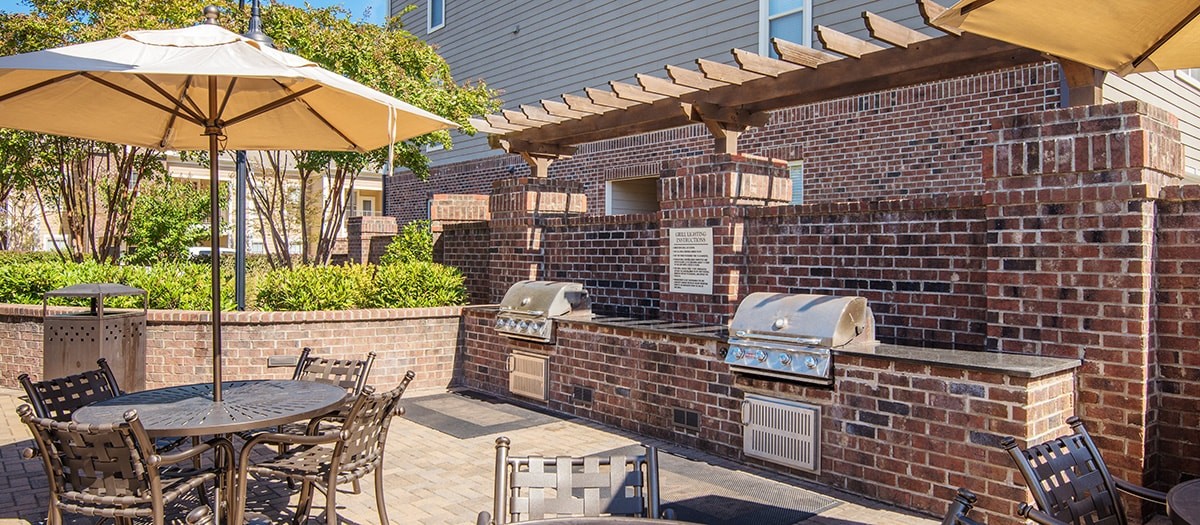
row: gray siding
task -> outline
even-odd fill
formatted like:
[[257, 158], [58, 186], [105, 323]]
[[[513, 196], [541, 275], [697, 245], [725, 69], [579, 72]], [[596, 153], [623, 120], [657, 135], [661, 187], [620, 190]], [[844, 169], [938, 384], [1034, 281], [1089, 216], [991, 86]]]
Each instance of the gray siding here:
[[1135, 74], [1124, 78], [1111, 74], [1106, 77], [1104, 88], [1104, 100], [1115, 102], [1133, 100], [1140, 100], [1170, 111], [1179, 118], [1182, 140], [1186, 148], [1187, 170], [1192, 179], [1200, 181], [1200, 119], [1200, 90], [1176, 77], [1176, 72], [1163, 72], [1159, 73]]

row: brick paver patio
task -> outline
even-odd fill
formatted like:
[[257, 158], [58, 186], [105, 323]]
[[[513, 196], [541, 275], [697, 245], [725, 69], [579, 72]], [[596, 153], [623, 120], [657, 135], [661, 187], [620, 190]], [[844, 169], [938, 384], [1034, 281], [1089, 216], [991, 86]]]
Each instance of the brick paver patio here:
[[[393, 420], [384, 471], [390, 521], [403, 525], [466, 525], [475, 523], [477, 512], [491, 508], [495, 437], [502, 435], [511, 438], [515, 455], [587, 455], [643, 443], [659, 445], [664, 505], [707, 513], [709, 518], [725, 523], [801, 523], [811, 525], [892, 524], [903, 525], [936, 524], [939, 520], [913, 515], [823, 486], [781, 476], [664, 443], [656, 443], [588, 421], [540, 415], [522, 420], [523, 409], [482, 402], [469, 397], [448, 396], [440, 392], [409, 392], [404, 401], [410, 405], [410, 416]], [[45, 479], [39, 462], [20, 459], [20, 451], [31, 444], [27, 429], [17, 420], [16, 409], [22, 402], [19, 391], [0, 389], [0, 473], [0, 525], [40, 523], [45, 519]], [[248, 514], [255, 523], [274, 523], [291, 520], [296, 493], [280, 485], [252, 485]], [[373, 483], [368, 476], [360, 494], [338, 493], [339, 512], [345, 524], [377, 524]], [[445, 408], [454, 416], [470, 410], [476, 427], [450, 417], [442, 422], [459, 422], [460, 429], [479, 431], [456, 437], [413, 420], [425, 407]], [[738, 492], [743, 487], [752, 487], [755, 495]], [[815, 516], [796, 509], [820, 510]]]

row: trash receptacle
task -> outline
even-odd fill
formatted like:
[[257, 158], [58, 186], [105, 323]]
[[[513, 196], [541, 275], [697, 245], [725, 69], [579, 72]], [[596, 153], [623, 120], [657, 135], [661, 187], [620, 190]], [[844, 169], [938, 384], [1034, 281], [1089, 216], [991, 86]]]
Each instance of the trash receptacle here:
[[[46, 292], [43, 299], [44, 337], [44, 354], [43, 379], [61, 377], [96, 368], [98, 358], [106, 358], [121, 388], [128, 392], [144, 390], [145, 386], [145, 372], [146, 350], [145, 331], [147, 307], [147, 294], [144, 290], [120, 284], [78, 284]], [[84, 298], [90, 299], [90, 308], [82, 312], [48, 313], [48, 300], [55, 297]], [[107, 297], [142, 295], [142, 310], [123, 310], [106, 309], [104, 302]]]

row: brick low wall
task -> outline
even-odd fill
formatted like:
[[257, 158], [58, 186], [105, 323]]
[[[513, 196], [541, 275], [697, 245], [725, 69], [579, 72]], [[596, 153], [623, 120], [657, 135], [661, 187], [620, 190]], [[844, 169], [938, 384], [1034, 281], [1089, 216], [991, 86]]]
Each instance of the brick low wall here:
[[[463, 356], [462, 385], [477, 390], [510, 397], [505, 361], [513, 351], [548, 356], [548, 408], [739, 460], [790, 473], [934, 515], [944, 513], [946, 503], [960, 486], [970, 487], [980, 495], [979, 513], [989, 515], [988, 523], [1015, 523], [1015, 504], [1025, 498], [1015, 468], [997, 445], [1004, 435], [1035, 443], [1067, 431], [1063, 421], [1074, 412], [1074, 361], [1033, 356], [1027, 361], [1048, 366], [1042, 373], [1030, 374], [1016, 368], [1004, 372], [972, 363], [973, 352], [911, 349], [924, 360], [842, 354], [836, 358], [834, 389], [736, 376], [722, 360], [723, 339], [593, 322], [559, 320], [554, 344], [531, 343], [499, 336], [490, 326], [496, 312], [490, 308], [468, 308], [463, 310], [467, 347]], [[743, 456], [741, 406], [745, 393], [755, 393], [821, 406], [820, 474], [794, 470]], [[676, 413], [695, 413], [698, 426], [679, 425]]]
[[[453, 382], [456, 366], [455, 356], [460, 345], [460, 307], [422, 309], [391, 309], [324, 312], [227, 312], [223, 314], [223, 379], [288, 378], [291, 370], [287, 368], [267, 368], [267, 357], [277, 355], [298, 355], [304, 346], [314, 348], [314, 354], [344, 358], [364, 358], [370, 350], [378, 354], [368, 383], [384, 388], [397, 384], [408, 369], [417, 373], [412, 388], [445, 388]], [[147, 315], [146, 368], [147, 388], [210, 381], [212, 376], [211, 329], [208, 312], [150, 310]], [[17, 375], [28, 373], [37, 380], [42, 376], [42, 312], [40, 306], [0, 304], [0, 386], [18, 389]]]

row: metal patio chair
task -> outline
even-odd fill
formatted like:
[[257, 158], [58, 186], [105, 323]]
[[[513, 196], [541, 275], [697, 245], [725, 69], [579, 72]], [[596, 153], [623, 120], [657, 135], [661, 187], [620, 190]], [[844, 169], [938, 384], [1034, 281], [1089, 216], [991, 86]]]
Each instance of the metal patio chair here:
[[1070, 525], [1069, 523], [1057, 519], [1027, 503], [1020, 503], [1018, 510], [1018, 514], [1022, 517], [1026, 519], [1042, 525]]
[[25, 373], [19, 375], [18, 380], [25, 391], [34, 414], [41, 418], [46, 418], [61, 422], [69, 422], [74, 411], [87, 405], [112, 398], [122, 394], [116, 379], [105, 358], [100, 358], [97, 362], [98, 368], [59, 378], [53, 378], [35, 382]]
[[1119, 492], [1166, 506], [1166, 493], [1139, 486], [1114, 477], [1109, 472], [1096, 446], [1078, 417], [1069, 417], [1066, 422], [1073, 428], [1073, 433], [1022, 450], [1012, 437], [1005, 438], [1001, 445], [1012, 457], [1033, 497], [1038, 509], [1053, 519], [1078, 525], [1127, 525], [1127, 519]]
[[[164, 523], [167, 507], [192, 489], [203, 490], [205, 483], [221, 481], [225, 487], [231, 486], [233, 449], [228, 439], [215, 438], [178, 453], [166, 455], [158, 453], [133, 410], [128, 411], [120, 422], [100, 425], [84, 425], [38, 417], [29, 405], [22, 405], [17, 412], [33, 434], [36, 448], [25, 449], [22, 454], [27, 459], [40, 458], [49, 482], [50, 498], [47, 521], [51, 525], [63, 524], [63, 512], [112, 519], [119, 525], [131, 525], [134, 519], [147, 520], [156, 525]], [[212, 458], [223, 458], [222, 465], [205, 468], [175, 467], [181, 463], [199, 464], [198, 458], [210, 451], [217, 452]]]
[[941, 525], [981, 525], [980, 523], [972, 519], [967, 516], [973, 508], [978, 497], [972, 492], [965, 488], [959, 488], [947, 511]]
[[[323, 491], [326, 497], [325, 512], [327, 524], [337, 524], [336, 497], [338, 485], [354, 482], [374, 472], [376, 502], [381, 524], [388, 525], [383, 486], [383, 455], [391, 418], [403, 412], [398, 402], [415, 374], [409, 370], [399, 386], [388, 392], [377, 394], [368, 387], [356, 398], [345, 418], [330, 430], [320, 418], [311, 419], [306, 436], [284, 433], [264, 433], [253, 437], [243, 446], [238, 467], [238, 481], [234, 507], [235, 515], [231, 523], [240, 523], [245, 510], [247, 489], [251, 474], [257, 479], [275, 479], [301, 483], [299, 502], [293, 521], [298, 524], [307, 519], [312, 503], [314, 488]], [[250, 462], [253, 449], [260, 445], [276, 446], [288, 445], [287, 451], [255, 463]]]
[[[347, 391], [347, 398], [343, 406], [334, 412], [320, 417], [326, 423], [334, 423], [343, 420], [356, 399], [366, 387], [367, 379], [376, 357], [375, 351], [368, 352], [365, 360], [350, 360], [311, 356], [312, 348], [304, 347], [301, 353], [293, 373], [292, 380], [321, 382], [344, 387]], [[278, 428], [277, 432], [301, 435], [306, 434], [307, 423], [295, 423]]]
[[549, 458], [538, 456], [517, 457], [509, 455], [510, 439], [500, 436], [496, 441], [494, 510], [479, 512], [476, 525], [497, 525], [550, 517], [620, 515], [672, 519], [675, 513], [669, 509], [660, 512], [657, 448], [646, 446], [644, 454], [630, 457], [620, 456], [559, 457]]

